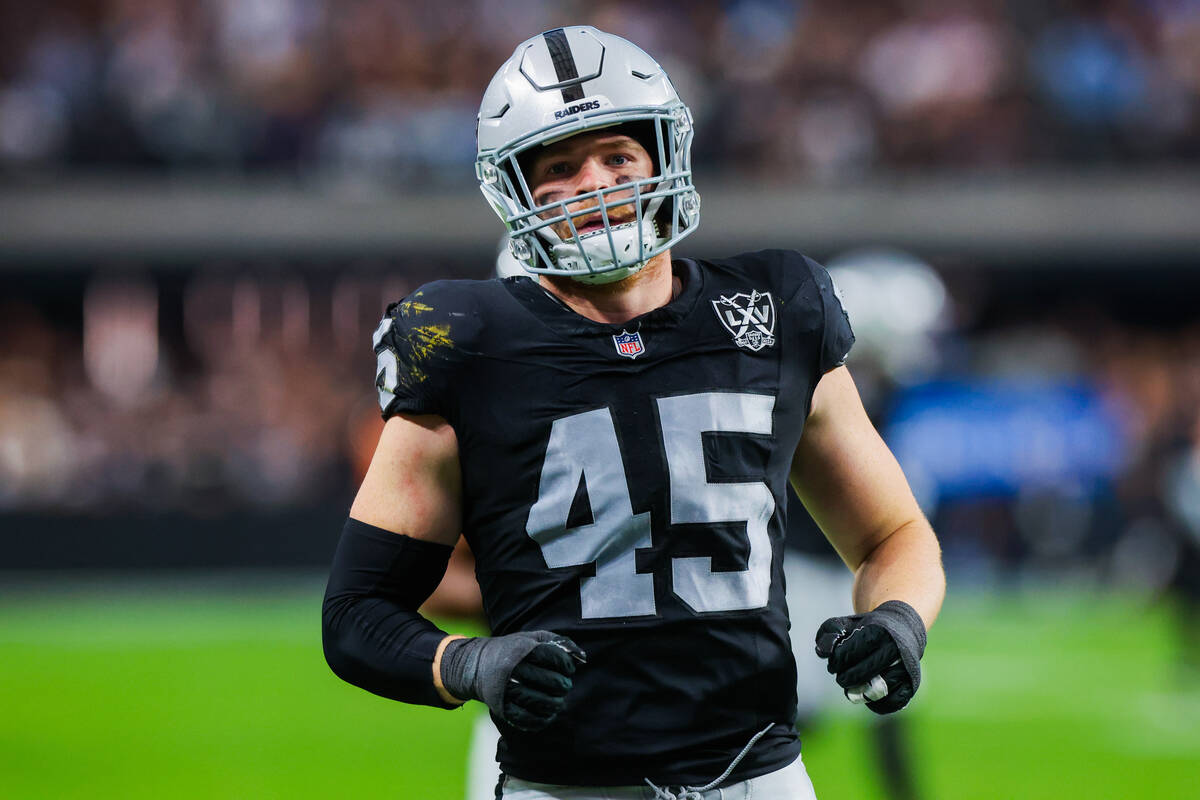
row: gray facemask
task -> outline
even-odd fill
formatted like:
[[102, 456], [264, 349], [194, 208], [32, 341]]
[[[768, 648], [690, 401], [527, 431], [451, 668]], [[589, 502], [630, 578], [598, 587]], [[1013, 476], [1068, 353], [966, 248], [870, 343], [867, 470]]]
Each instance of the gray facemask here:
[[[483, 97], [478, 120], [478, 149], [476, 171], [483, 194], [509, 230], [511, 254], [529, 272], [569, 276], [586, 283], [607, 283], [627, 277], [698, 227], [700, 202], [692, 182], [690, 162], [692, 118], [663, 69], [639, 48], [624, 39], [584, 25], [548, 31], [521, 44], [495, 75]], [[658, 168], [655, 175], [540, 205], [535, 202], [519, 163], [544, 146], [577, 134], [632, 123], [653, 134], [641, 139]], [[598, 210], [603, 214], [603, 227], [578, 236], [575, 221]], [[610, 213], [619, 207], [625, 216], [631, 203], [636, 214], [633, 220], [611, 225]], [[571, 234], [561, 237], [553, 228], [565, 222]], [[568, 204], [580, 209], [568, 214]]]

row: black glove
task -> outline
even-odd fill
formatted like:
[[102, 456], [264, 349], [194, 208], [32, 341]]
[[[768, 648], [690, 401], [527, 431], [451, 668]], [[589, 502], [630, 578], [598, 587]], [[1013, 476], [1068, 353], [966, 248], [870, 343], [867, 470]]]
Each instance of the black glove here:
[[867, 707], [879, 714], [886, 714], [901, 710], [911, 700], [920, 684], [920, 659], [926, 646], [926, 629], [918, 613], [909, 604], [896, 600], [883, 603], [869, 613], [829, 618], [819, 628], [816, 635], [816, 652], [819, 657], [828, 660], [827, 670], [836, 676], [837, 683], [845, 690], [867, 684], [878, 674], [886, 683], [888, 691], [883, 698], [867, 702]]
[[584, 651], [568, 638], [546, 631], [517, 632], [499, 637], [480, 637], [455, 640], [448, 643], [443, 652], [440, 667], [442, 683], [450, 694], [461, 699], [476, 699], [482, 701], [502, 720], [521, 730], [536, 731], [548, 726], [564, 708], [577, 663], [587, 663]]

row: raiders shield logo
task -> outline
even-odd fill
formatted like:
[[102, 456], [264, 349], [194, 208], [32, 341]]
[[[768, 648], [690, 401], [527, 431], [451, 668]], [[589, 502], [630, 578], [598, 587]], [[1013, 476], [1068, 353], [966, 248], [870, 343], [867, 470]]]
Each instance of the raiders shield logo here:
[[756, 352], [775, 343], [774, 333], [776, 315], [771, 294], [753, 291], [749, 293], [738, 293], [731, 296], [722, 296], [717, 300], [711, 301], [715, 312], [724, 327], [732, 334], [734, 342], [739, 346]]

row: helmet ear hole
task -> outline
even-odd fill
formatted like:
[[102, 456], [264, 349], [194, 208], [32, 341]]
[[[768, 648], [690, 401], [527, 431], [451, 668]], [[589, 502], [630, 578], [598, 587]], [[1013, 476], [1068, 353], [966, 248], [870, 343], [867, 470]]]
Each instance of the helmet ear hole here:
[[[529, 172], [532, 160], [527, 153], [522, 153], [504, 161], [502, 168], [507, 175], [515, 191], [523, 192], [522, 186], [528, 189], [529, 197], [527, 198], [531, 207], [537, 205], [532, 195], [533, 190]], [[520, 175], [516, 174], [519, 169]]]

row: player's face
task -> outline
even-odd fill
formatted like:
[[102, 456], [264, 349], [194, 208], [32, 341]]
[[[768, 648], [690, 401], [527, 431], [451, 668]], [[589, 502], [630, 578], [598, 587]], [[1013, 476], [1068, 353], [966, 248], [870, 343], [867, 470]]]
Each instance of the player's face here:
[[[533, 160], [527, 176], [535, 202], [539, 205], [562, 201], [575, 196], [650, 177], [654, 174], [653, 160], [643, 146], [634, 139], [625, 135], [600, 131], [574, 136], [543, 148]], [[596, 198], [567, 204], [567, 210], [580, 235], [603, 227], [603, 219]], [[613, 206], [613, 201], [633, 197], [633, 190], [605, 194], [610, 224], [615, 225], [635, 219], [636, 214], [632, 202]], [[572, 238], [571, 226], [565, 221], [552, 226], [556, 234], [565, 241]], [[562, 213], [557, 209], [546, 213], [544, 219]]]

